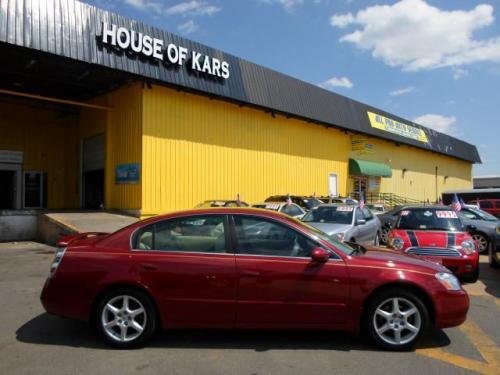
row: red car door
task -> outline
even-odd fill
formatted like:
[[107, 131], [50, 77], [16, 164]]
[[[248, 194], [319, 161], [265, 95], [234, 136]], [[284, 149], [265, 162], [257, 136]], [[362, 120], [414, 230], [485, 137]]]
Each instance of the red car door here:
[[164, 324], [168, 327], [232, 327], [235, 321], [236, 305], [235, 298], [237, 282], [235, 266], [235, 258], [228, 245], [227, 220], [226, 215], [197, 215], [161, 221], [140, 230], [135, 237], [135, 249], [131, 253], [140, 274], [140, 281], [148, 287], [157, 300]]
[[288, 225], [269, 219], [244, 215], [233, 215], [234, 238], [237, 246], [236, 264], [239, 281], [237, 299], [237, 325], [241, 327], [302, 327], [306, 328], [342, 326], [348, 319], [347, 305], [349, 296], [349, 282], [347, 266], [339, 256], [324, 263], [313, 262], [310, 256], [311, 249], [319, 245], [312, 240]]

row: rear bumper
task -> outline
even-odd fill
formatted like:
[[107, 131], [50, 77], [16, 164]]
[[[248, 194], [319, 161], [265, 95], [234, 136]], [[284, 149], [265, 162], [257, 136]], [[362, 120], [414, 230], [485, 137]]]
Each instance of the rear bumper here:
[[440, 329], [444, 328], [457, 326], [463, 323], [466, 319], [469, 308], [469, 298], [466, 292], [462, 290], [458, 291], [444, 291], [435, 296], [435, 326]]
[[78, 298], [57, 280], [57, 276], [46, 279], [40, 298], [41, 304], [48, 313], [62, 317], [80, 320], [88, 320], [90, 313], [90, 306], [88, 302]]

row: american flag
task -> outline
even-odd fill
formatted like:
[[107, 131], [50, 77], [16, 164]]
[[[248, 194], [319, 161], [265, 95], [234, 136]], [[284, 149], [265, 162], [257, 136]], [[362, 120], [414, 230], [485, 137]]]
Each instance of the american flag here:
[[240, 194], [238, 193], [237, 195], [236, 204], [239, 208], [242, 204], [241, 203], [240, 197]]
[[364, 194], [362, 193], [360, 193], [360, 197], [359, 206], [360, 208], [364, 208], [365, 204]]
[[451, 203], [451, 208], [454, 210], [452, 211], [459, 212], [461, 210], [462, 206], [456, 193], [455, 192], [453, 199]]

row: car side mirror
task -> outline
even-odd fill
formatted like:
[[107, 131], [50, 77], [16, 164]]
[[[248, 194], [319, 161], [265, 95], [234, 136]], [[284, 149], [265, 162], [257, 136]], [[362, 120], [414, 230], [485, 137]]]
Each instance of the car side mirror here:
[[320, 247], [317, 247], [312, 250], [311, 255], [312, 260], [316, 262], [323, 263], [327, 262], [330, 257], [330, 253], [326, 250]]
[[362, 225], [366, 224], [366, 220], [364, 219], [359, 219], [357, 220], [356, 221], [356, 225]]

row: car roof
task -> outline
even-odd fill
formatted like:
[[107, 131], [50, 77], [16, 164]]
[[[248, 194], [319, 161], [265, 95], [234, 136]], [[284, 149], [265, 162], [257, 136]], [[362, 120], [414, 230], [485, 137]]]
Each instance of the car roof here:
[[452, 210], [450, 206], [442, 205], [418, 205], [412, 205], [408, 206], [402, 206], [405, 210], [420, 209], [431, 209], [436, 210], [434, 209], [445, 210]]
[[315, 207], [336, 207], [343, 206], [341, 207], [347, 206], [349, 207], [360, 208], [359, 204], [339, 203], [341, 202], [337, 203], [324, 203], [317, 206]]

